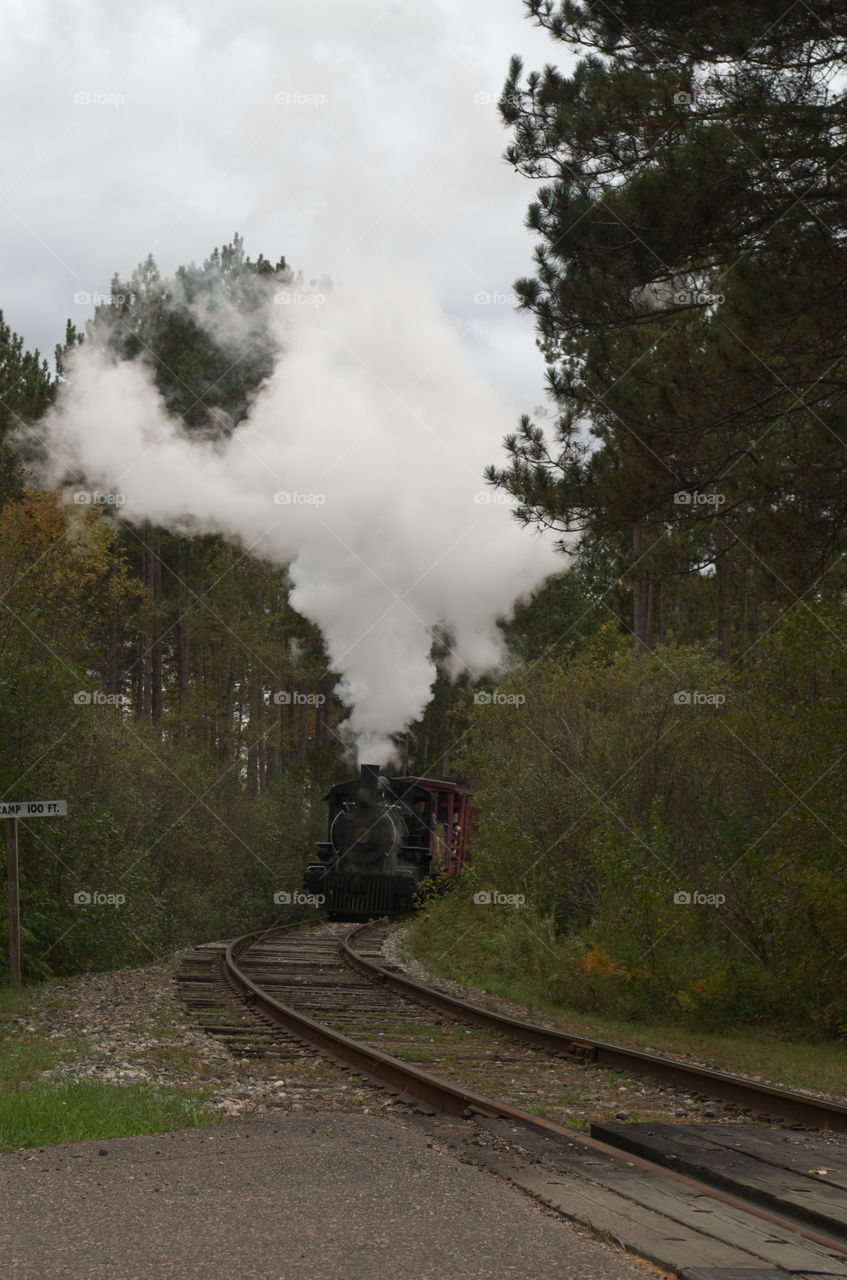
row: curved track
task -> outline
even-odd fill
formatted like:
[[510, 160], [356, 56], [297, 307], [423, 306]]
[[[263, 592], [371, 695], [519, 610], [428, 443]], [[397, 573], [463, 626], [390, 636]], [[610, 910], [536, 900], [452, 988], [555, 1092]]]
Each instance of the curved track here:
[[458, 1001], [379, 965], [382, 925], [291, 925], [195, 951], [183, 971], [183, 993], [199, 1012], [210, 992], [238, 991], [243, 998], [227, 1020], [216, 996], [210, 1013], [226, 1025], [206, 1025], [245, 1051], [252, 1017], [258, 1057], [267, 1052], [289, 1056], [315, 1048], [416, 1106], [405, 1121], [426, 1129], [434, 1144], [494, 1173], [563, 1215], [587, 1225], [685, 1280], [736, 1280], [737, 1276], [775, 1280], [847, 1280], [847, 1151], [837, 1138], [819, 1138], [739, 1125], [603, 1124], [592, 1129], [592, 1136], [557, 1122], [563, 1079], [575, 1069], [563, 1056], [658, 1074], [664, 1089], [677, 1087], [682, 1072], [691, 1091], [732, 1098], [728, 1110], [741, 1105], [736, 1089], [745, 1089], [742, 1102], [757, 1113], [814, 1116], [814, 1123], [843, 1129], [843, 1106], [677, 1062], [568, 1037]]
[[[702, 1176], [698, 1167], [649, 1159], [632, 1144], [650, 1125], [604, 1126], [608, 1142], [561, 1124], [555, 1118], [564, 1056], [645, 1073], [702, 1094], [730, 1099], [732, 1105], [832, 1128], [844, 1128], [847, 1111], [842, 1105], [647, 1054], [594, 1043], [498, 1015], [418, 984], [378, 963], [382, 939], [379, 927], [320, 924], [288, 927], [244, 936], [217, 951], [226, 983], [243, 995], [242, 1013], [258, 1012], [263, 1035], [270, 1021], [288, 1043], [308, 1044], [384, 1086], [425, 1114], [414, 1122], [428, 1126], [433, 1138], [526, 1191], [555, 1210], [612, 1236], [627, 1248], [689, 1280], [743, 1274], [777, 1280], [814, 1276], [847, 1280], [847, 1155], [841, 1145], [825, 1149], [829, 1170], [804, 1168], [814, 1159], [795, 1134], [794, 1169], [782, 1154], [760, 1165], [770, 1179], [770, 1189], [751, 1179]], [[738, 1127], [722, 1140], [737, 1149], [728, 1159], [733, 1171], [756, 1164], [742, 1146], [750, 1131]], [[708, 1148], [709, 1126], [693, 1126]], [[503, 1079], [507, 1098], [489, 1094]], [[624, 1151], [616, 1127], [634, 1141]], [[835, 1175], [825, 1186], [809, 1175]]]
[[442, 1016], [497, 1034], [498, 1043], [467, 1043], [490, 1078], [504, 1063], [528, 1067], [528, 1054], [517, 1057], [503, 1048], [502, 1037], [540, 1052], [648, 1077], [695, 1094], [728, 1102], [756, 1114], [810, 1127], [847, 1131], [847, 1105], [658, 1055], [574, 1036], [498, 1014], [412, 980], [377, 963], [381, 941], [366, 943], [375, 936], [374, 926], [319, 926], [306, 930], [291, 927], [236, 939], [227, 949], [224, 962], [229, 980], [270, 1018], [309, 1043], [415, 1099], [454, 1115], [469, 1110], [527, 1120], [527, 1112], [428, 1073], [377, 1045], [381, 1038], [403, 1043], [402, 1025], [420, 1025], [422, 1005]]

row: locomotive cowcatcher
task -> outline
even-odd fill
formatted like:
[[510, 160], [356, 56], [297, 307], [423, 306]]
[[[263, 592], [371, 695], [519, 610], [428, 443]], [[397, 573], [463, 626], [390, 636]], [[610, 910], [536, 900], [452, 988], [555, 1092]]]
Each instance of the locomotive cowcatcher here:
[[438, 868], [451, 877], [468, 861], [468, 839], [474, 817], [469, 788], [453, 780], [409, 776], [389, 777], [376, 765], [362, 765], [359, 778], [337, 784], [323, 797], [328, 805], [328, 839], [316, 845], [319, 862], [307, 866], [304, 883], [307, 892], [322, 897], [322, 905], [332, 918], [366, 919], [410, 910], [417, 886]]

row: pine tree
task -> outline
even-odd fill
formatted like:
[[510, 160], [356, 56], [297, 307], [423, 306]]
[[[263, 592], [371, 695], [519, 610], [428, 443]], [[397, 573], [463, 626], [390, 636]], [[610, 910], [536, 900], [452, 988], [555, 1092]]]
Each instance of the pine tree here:
[[[327, 657], [319, 631], [289, 605], [290, 582], [285, 571], [233, 548], [216, 536], [187, 537], [148, 525], [124, 527], [123, 536], [131, 564], [146, 589], [147, 606], [134, 652], [128, 652], [119, 682], [130, 691], [137, 717], [151, 721], [163, 738], [200, 740], [226, 769], [234, 769], [252, 798], [281, 779], [287, 766], [307, 764], [307, 755], [328, 765], [333, 678], [327, 673]], [[232, 242], [214, 250], [201, 265], [180, 266], [171, 278], [164, 278], [150, 256], [125, 280], [114, 276], [109, 300], [97, 307], [85, 339], [109, 350], [117, 359], [145, 361], [170, 413], [181, 420], [186, 430], [214, 438], [236, 431], [262, 381], [272, 373], [278, 354], [267, 316], [275, 291], [301, 284], [281, 257], [275, 263], [261, 255], [253, 261], [245, 252], [242, 237], [235, 235]], [[273, 701], [273, 697], [290, 689], [323, 694], [324, 704]], [[68, 328], [65, 351], [80, 339]]]
[[25, 466], [19, 453], [12, 445], [12, 439], [17, 431], [40, 418], [52, 401], [55, 391], [55, 381], [46, 360], [42, 359], [39, 352], [25, 350], [23, 338], [11, 330], [0, 311], [0, 507], [21, 494], [25, 480]]
[[841, 159], [847, 139], [847, 100], [833, 81], [843, 53], [847, 16], [834, 5], [785, 11], [779, 4], [577, 4], [527, 0], [526, 9], [556, 40], [576, 45], [584, 55], [568, 77], [552, 66], [524, 77], [521, 61], [514, 58], [499, 107], [515, 138], [505, 154], [518, 171], [541, 183], [527, 219], [538, 238], [535, 274], [515, 285], [523, 306], [534, 314], [559, 417], [552, 433], [526, 416], [507, 443], [508, 466], [489, 469], [489, 478], [517, 496], [523, 520], [582, 534], [585, 548], [595, 539], [627, 538], [618, 569], [630, 581], [637, 644], [652, 644], [651, 598], [668, 575], [709, 571], [722, 581], [713, 594], [713, 621], [719, 631], [721, 611], [737, 614], [744, 591], [791, 602], [836, 565], [847, 534], [847, 413], [847, 316], [839, 299], [847, 269], [847, 192]]

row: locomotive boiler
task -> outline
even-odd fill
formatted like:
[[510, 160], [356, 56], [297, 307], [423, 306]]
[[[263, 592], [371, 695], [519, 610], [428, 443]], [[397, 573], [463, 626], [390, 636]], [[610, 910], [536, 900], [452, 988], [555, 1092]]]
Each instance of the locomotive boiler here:
[[365, 919], [410, 910], [417, 887], [438, 868], [452, 877], [467, 860], [467, 845], [472, 809], [468, 788], [453, 780], [406, 776], [390, 777], [375, 765], [362, 765], [359, 778], [335, 785], [324, 798], [328, 806], [328, 839], [316, 845], [319, 862], [308, 865], [304, 882], [307, 892], [315, 895], [332, 918]]

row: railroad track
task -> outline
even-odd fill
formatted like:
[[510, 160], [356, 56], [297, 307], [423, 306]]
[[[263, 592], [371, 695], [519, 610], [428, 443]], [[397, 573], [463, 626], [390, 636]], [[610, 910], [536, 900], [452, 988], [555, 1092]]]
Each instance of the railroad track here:
[[648, 1075], [665, 1087], [724, 1100], [730, 1113], [739, 1109], [832, 1129], [847, 1129], [847, 1107], [662, 1057], [569, 1036], [505, 1017], [434, 991], [379, 963], [385, 927], [318, 924], [313, 928], [290, 927], [243, 937], [217, 950], [218, 982], [240, 993], [239, 1026], [233, 1032], [242, 1053], [250, 1020], [260, 1029], [259, 1052], [268, 1051], [280, 1034], [283, 1052], [298, 1053], [308, 1044], [430, 1114], [419, 1119], [441, 1143], [514, 1183], [551, 1207], [613, 1236], [629, 1249], [690, 1280], [785, 1280], [789, 1277], [847, 1277], [847, 1148], [803, 1135], [776, 1136], [768, 1130], [747, 1133], [739, 1126], [593, 1125], [590, 1136], [561, 1123], [573, 1118], [573, 1086], [562, 1087], [563, 1072], [586, 1075], [584, 1063]]

